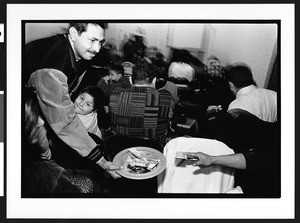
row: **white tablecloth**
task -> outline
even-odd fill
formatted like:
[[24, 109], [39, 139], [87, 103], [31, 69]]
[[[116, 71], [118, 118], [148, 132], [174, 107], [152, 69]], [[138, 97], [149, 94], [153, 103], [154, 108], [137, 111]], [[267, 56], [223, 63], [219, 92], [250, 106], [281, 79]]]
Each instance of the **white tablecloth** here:
[[202, 152], [211, 155], [223, 155], [232, 154], [235, 152], [220, 141], [202, 138], [195, 138], [180, 137], [173, 139], [167, 143], [164, 149], [164, 155], [167, 161], [166, 168], [158, 177], [158, 193], [224, 193], [234, 187], [234, 169], [218, 165], [214, 165], [207, 167], [192, 166], [193, 161], [183, 161], [179, 159], [175, 159], [175, 154], [177, 151], [192, 152]]

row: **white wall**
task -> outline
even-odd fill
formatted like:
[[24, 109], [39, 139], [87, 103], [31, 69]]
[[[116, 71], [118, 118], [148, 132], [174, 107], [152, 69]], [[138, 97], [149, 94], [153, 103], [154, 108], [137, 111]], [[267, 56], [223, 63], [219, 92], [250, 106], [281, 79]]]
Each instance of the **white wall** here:
[[[272, 53], [277, 39], [277, 24], [209, 24], [209, 29], [205, 38], [209, 38], [206, 41], [207, 46], [204, 48], [208, 51], [204, 53], [204, 63], [206, 63], [206, 58], [211, 55], [216, 55], [223, 63], [246, 62], [252, 69], [253, 74], [256, 81], [259, 86], [264, 86], [264, 83], [269, 70], [269, 65], [273, 63]], [[169, 48], [167, 47], [168, 39], [168, 34], [169, 24], [165, 23], [109, 23], [109, 28], [106, 33], [106, 39], [109, 40], [114, 41], [118, 47], [125, 34], [134, 33], [138, 27], [142, 28], [145, 32], [146, 36], [147, 46], [156, 46], [167, 58], [169, 53]], [[26, 24], [26, 31], [25, 36], [27, 42], [40, 38], [52, 35], [57, 33], [61, 33], [62, 29], [68, 27], [68, 23], [38, 23], [34, 24]], [[193, 36], [192, 32], [182, 36], [183, 41], [189, 41], [189, 36]]]
[[116, 41], [117, 45], [117, 47], [119, 47], [119, 43], [122, 41], [124, 34], [128, 34], [133, 33], [139, 28], [143, 29], [144, 30], [146, 35], [145, 42], [147, 46], [156, 46], [160, 52], [164, 54], [166, 57], [169, 53], [169, 48], [167, 47], [168, 29], [168, 24], [164, 23], [146, 23], [148, 24], [142, 23], [110, 23], [109, 28], [106, 33], [106, 39], [108, 40], [112, 40]]
[[[168, 24], [162, 23], [157, 24], [151, 23], [146, 24], [144, 23], [109, 23], [108, 31], [107, 29], [105, 39], [115, 42], [118, 48], [123, 38], [123, 35], [126, 34], [134, 33], [138, 27], [144, 29], [146, 33], [146, 42], [147, 46], [156, 46], [166, 57], [169, 53], [169, 49], [167, 46], [168, 28]], [[68, 28], [68, 23], [27, 23], [25, 27], [26, 32], [25, 33], [25, 41], [26, 43], [31, 41], [37, 39], [50, 36], [54, 34], [61, 33], [63, 29]]]
[[269, 64], [274, 62], [271, 60], [273, 51], [277, 38], [277, 24], [212, 24], [213, 34], [211, 41], [210, 49], [206, 56], [215, 55], [224, 63], [245, 62], [251, 67], [254, 78], [259, 86], [263, 87], [268, 72]]
[[33, 40], [41, 38], [50, 36], [55, 34], [62, 33], [63, 29], [67, 28], [69, 24], [67, 23], [26, 23], [25, 26], [25, 42], [27, 43], [32, 41]]

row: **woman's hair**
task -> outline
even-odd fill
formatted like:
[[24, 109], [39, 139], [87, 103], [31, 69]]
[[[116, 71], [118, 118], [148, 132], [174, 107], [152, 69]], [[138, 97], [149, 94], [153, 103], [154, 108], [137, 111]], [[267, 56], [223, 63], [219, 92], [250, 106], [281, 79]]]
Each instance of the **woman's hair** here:
[[86, 93], [90, 95], [94, 98], [94, 104], [93, 111], [98, 111], [103, 109], [105, 102], [105, 96], [101, 89], [95, 86], [89, 86], [85, 88], [78, 94]]
[[24, 95], [25, 97], [25, 136], [26, 140], [31, 141], [31, 135], [37, 125], [38, 119], [40, 115], [41, 114], [39, 105], [38, 103], [36, 94], [33, 88], [27, 87], [26, 86]]

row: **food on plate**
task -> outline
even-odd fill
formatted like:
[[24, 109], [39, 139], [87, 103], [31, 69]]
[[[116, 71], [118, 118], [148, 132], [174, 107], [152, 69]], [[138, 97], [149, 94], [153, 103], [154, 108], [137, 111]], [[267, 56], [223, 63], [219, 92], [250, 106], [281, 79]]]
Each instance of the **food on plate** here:
[[137, 150], [135, 148], [131, 148], [127, 150], [129, 150], [131, 154], [128, 156], [126, 161], [127, 167], [131, 173], [138, 173], [136, 174], [147, 173], [153, 171], [157, 166], [160, 161], [159, 159], [155, 159], [151, 157], [149, 153], [142, 154]]
[[133, 148], [128, 149], [133, 155], [141, 160], [142, 160], [146, 162], [148, 161], [144, 158], [146, 157], [143, 157], [137, 149], [133, 147]]

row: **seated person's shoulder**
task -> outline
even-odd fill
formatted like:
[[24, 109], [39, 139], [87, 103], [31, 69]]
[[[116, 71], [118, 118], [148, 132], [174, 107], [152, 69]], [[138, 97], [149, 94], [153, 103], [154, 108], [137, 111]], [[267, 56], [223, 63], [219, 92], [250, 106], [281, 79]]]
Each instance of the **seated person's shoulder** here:
[[172, 96], [172, 95], [169, 91], [165, 89], [161, 89], [160, 91], [159, 89], [159, 94], [162, 95], [168, 96]]
[[133, 92], [133, 86], [127, 87], [128, 88], [120, 87], [119, 86], [113, 89], [112, 94], [119, 94], [123, 92]]
[[242, 127], [244, 126], [250, 129], [255, 129], [258, 127], [271, 128], [275, 128], [277, 125], [278, 127], [277, 122], [274, 123], [261, 120], [261, 119], [249, 112], [245, 110], [241, 109], [232, 109], [227, 112], [227, 117], [231, 122], [229, 123], [234, 124], [241, 125]]
[[121, 84], [121, 85], [123, 88], [127, 88], [131, 87], [131, 84], [129, 78], [128, 78], [124, 76], [122, 76], [119, 81]]
[[271, 95], [277, 96], [277, 92], [269, 89], [264, 89], [264, 91], [268, 92], [269, 94], [273, 94]]
[[120, 94], [124, 89], [121, 87], [117, 87], [113, 89], [112, 94]]
[[160, 101], [169, 102], [171, 105], [171, 103], [175, 103], [174, 99], [171, 93], [168, 91], [164, 89], [163, 89], [159, 91]]
[[235, 108], [228, 110], [227, 115], [228, 113], [228, 117], [233, 119], [238, 118], [242, 118], [255, 119], [259, 119], [256, 116], [247, 111], [243, 109]]

